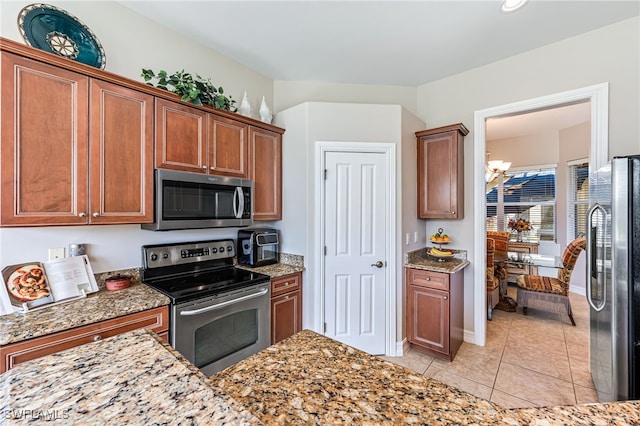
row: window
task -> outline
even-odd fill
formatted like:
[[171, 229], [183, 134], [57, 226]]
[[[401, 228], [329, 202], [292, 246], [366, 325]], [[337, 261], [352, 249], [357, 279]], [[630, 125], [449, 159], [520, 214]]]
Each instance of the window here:
[[[510, 219], [524, 218], [531, 223], [533, 230], [527, 233], [527, 239], [531, 241], [556, 241], [556, 184], [556, 167], [546, 167], [523, 170], [510, 170], [505, 173], [503, 191], [504, 220], [505, 228]], [[486, 199], [487, 211], [487, 220], [486, 224], [487, 230], [497, 230], [498, 192], [498, 178], [487, 183]]]
[[589, 166], [587, 160], [579, 160], [568, 164], [568, 195], [568, 211], [567, 226], [568, 240], [570, 241], [576, 238], [581, 234], [586, 235], [587, 227], [587, 212], [589, 208], [589, 187], [588, 170]]

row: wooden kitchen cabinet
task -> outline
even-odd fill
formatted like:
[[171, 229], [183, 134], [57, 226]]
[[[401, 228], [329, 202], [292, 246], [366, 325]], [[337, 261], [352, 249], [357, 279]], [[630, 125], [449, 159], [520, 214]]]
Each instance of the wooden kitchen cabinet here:
[[468, 134], [468, 130], [462, 123], [458, 124], [416, 132], [417, 141], [418, 199], [418, 217], [422, 219], [460, 219], [464, 217], [464, 136]]
[[282, 134], [253, 126], [249, 126], [249, 156], [250, 160], [249, 173], [249, 178], [254, 180], [254, 220], [258, 221], [265, 220], [282, 220]]
[[410, 268], [406, 268], [407, 318], [407, 338], [412, 348], [449, 361], [453, 360], [463, 340], [463, 270], [451, 274]]
[[272, 279], [271, 282], [271, 344], [274, 344], [302, 330], [302, 273], [296, 273]]
[[18, 364], [88, 343], [93, 342], [137, 329], [143, 328], [152, 330], [168, 342], [168, 306], [163, 306], [80, 327], [2, 346], [0, 346], [0, 374]]
[[228, 176], [232, 176], [244, 178], [248, 178], [248, 127], [246, 124], [226, 118], [217, 116], [213, 114], [209, 114], [208, 119], [208, 148], [209, 146], [208, 162], [211, 173]]
[[208, 173], [207, 154], [207, 113], [199, 109], [188, 105], [159, 98], [155, 99], [155, 164], [157, 168], [169, 169], [202, 173]]
[[248, 126], [244, 123], [216, 115], [185, 104], [158, 98], [156, 102], [156, 129], [155, 133], [156, 143], [156, 167], [161, 168], [246, 178], [248, 174]]
[[1, 226], [62, 225], [116, 223], [144, 223], [153, 221], [152, 210], [153, 161], [150, 155], [153, 144], [152, 126], [153, 96], [6, 52], [2, 52], [2, 92], [1, 179], [2, 203], [0, 215]]

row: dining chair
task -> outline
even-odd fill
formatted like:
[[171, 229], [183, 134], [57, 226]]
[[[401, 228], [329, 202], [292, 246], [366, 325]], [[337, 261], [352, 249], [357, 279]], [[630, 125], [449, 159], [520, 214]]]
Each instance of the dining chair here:
[[523, 314], [526, 315], [528, 307], [559, 313], [567, 313], [573, 326], [576, 325], [572, 313], [570, 301], [568, 294], [571, 276], [577, 260], [580, 254], [586, 248], [586, 241], [585, 237], [579, 237], [568, 244], [563, 253], [562, 260], [563, 268], [558, 270], [557, 278], [538, 275], [523, 275], [517, 279], [517, 303], [523, 306]]
[[499, 280], [495, 275], [495, 268], [496, 268], [494, 260], [495, 256], [495, 240], [491, 238], [486, 238], [486, 286], [487, 308], [487, 319], [492, 321], [492, 313], [500, 299], [500, 284]]

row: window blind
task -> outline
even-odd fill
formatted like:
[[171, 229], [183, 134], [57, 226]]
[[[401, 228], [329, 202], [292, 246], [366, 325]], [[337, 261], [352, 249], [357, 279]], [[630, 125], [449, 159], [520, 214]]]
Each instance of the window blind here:
[[[505, 230], [509, 230], [507, 226], [509, 219], [514, 219], [522, 218], [530, 222], [533, 229], [525, 234], [528, 240], [537, 241], [556, 241], [556, 167], [551, 168], [538, 168], [523, 170], [506, 171], [504, 178], [503, 194], [504, 218]], [[494, 179], [487, 184], [486, 200], [487, 208], [487, 230], [497, 230], [498, 220], [497, 216], [498, 206], [498, 179]]]
[[587, 213], [589, 206], [589, 180], [588, 178], [589, 166], [587, 161], [568, 165], [568, 211], [567, 231], [569, 240], [573, 240], [579, 235], [586, 234], [587, 228]]

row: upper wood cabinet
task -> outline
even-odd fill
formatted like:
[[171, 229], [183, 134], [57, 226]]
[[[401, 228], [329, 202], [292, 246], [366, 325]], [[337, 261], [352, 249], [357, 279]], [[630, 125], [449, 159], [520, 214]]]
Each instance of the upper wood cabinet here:
[[208, 161], [210, 172], [216, 174], [240, 177], [244, 178], [248, 177], [248, 127], [246, 124], [226, 118], [217, 116], [213, 114], [209, 114], [208, 121]]
[[418, 217], [422, 219], [461, 219], [464, 215], [464, 136], [468, 134], [468, 130], [462, 123], [458, 124], [416, 132], [417, 142], [418, 198]]
[[2, 200], [0, 211], [1, 226], [66, 225], [96, 223], [143, 223], [152, 221], [152, 206], [153, 162], [151, 156], [153, 141], [153, 96], [6, 52], [2, 52], [2, 121], [0, 145], [2, 157], [0, 168]]
[[249, 138], [250, 144], [249, 149], [250, 167], [249, 179], [254, 180], [254, 220], [282, 220], [282, 134], [252, 126], [249, 126]]
[[248, 178], [248, 126], [244, 123], [218, 116], [184, 104], [156, 98], [156, 167], [161, 168]]
[[157, 168], [161, 168], [195, 172], [208, 173], [206, 132], [207, 120], [207, 113], [201, 110], [181, 103], [170, 101], [156, 97], [155, 112], [155, 163]]
[[126, 223], [151, 223], [153, 219], [153, 167], [254, 179], [254, 220], [278, 220], [282, 218], [281, 179], [283, 129], [235, 113], [184, 103], [175, 94], [0, 37], [1, 62], [0, 193], [0, 226], [68, 225]]

